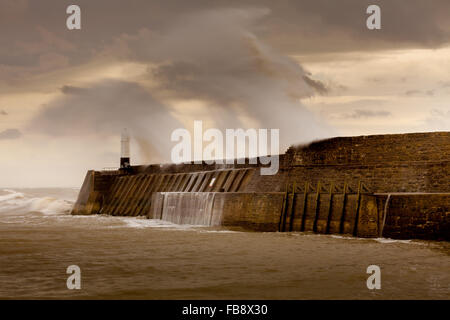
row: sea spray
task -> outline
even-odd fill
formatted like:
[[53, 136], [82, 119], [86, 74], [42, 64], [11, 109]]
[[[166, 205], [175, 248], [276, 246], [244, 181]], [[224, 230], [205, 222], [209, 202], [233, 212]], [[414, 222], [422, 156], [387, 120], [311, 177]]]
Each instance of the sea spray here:
[[11, 215], [33, 213], [41, 213], [45, 215], [55, 215], [68, 214], [73, 205], [74, 200], [62, 199], [50, 196], [36, 196], [36, 193], [32, 189], [25, 191], [18, 191], [10, 189], [3, 189], [0, 198], [0, 214], [5, 215]]

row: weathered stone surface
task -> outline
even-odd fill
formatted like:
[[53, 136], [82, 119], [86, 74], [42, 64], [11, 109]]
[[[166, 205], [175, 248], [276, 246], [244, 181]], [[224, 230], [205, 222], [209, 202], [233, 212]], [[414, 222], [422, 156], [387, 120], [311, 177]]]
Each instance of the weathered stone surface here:
[[[398, 238], [449, 239], [450, 233], [448, 225], [449, 214], [448, 195], [450, 191], [450, 132], [341, 137], [320, 141], [302, 147], [293, 147], [280, 157], [280, 171], [274, 176], [261, 176], [257, 165], [218, 165], [192, 164], [136, 166], [125, 172], [103, 172], [89, 171], [71, 214], [93, 214], [100, 213], [111, 214], [148, 215], [158, 197], [154, 195], [158, 192], [217, 192], [212, 210], [223, 213], [223, 225], [238, 226], [252, 230], [275, 231], [312, 231], [320, 233], [341, 233], [366, 237], [377, 237], [384, 225], [383, 236]], [[388, 193], [409, 193], [402, 195], [392, 195], [388, 213], [384, 221], [384, 207]], [[319, 195], [312, 189], [305, 193], [300, 189], [307, 183], [313, 189], [320, 185]], [[284, 193], [294, 186], [299, 187], [295, 195]], [[361, 183], [368, 189], [358, 195], [357, 190]], [[179, 202], [196, 204], [195, 197], [191, 200]], [[348, 193], [343, 194], [345, 184]]]
[[385, 225], [383, 231], [383, 237], [401, 239], [409, 239], [413, 238], [420, 239], [443, 240], [450, 241], [450, 193], [445, 194], [420, 194], [392, 195], [388, 207]]

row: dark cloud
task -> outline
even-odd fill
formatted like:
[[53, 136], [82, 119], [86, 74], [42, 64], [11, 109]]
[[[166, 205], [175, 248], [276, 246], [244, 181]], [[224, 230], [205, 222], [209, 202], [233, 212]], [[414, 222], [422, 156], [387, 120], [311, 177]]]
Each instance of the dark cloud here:
[[81, 136], [98, 135], [106, 137], [120, 134], [123, 128], [128, 128], [137, 142], [148, 141], [152, 143], [140, 144], [142, 153], [147, 155], [151, 154], [151, 159], [160, 159], [168, 154], [168, 143], [172, 130], [181, 127], [180, 123], [172, 117], [170, 108], [155, 100], [148, 90], [136, 83], [121, 81], [106, 80], [86, 88], [80, 88], [68, 86], [64, 86], [62, 90], [65, 95], [49, 103], [46, 108], [33, 119], [27, 128], [32, 131], [57, 136]]
[[390, 101], [383, 99], [359, 99], [353, 101], [347, 102], [327, 104], [325, 103], [317, 104], [322, 108], [327, 110], [324, 111], [341, 110], [354, 110], [359, 109], [362, 107], [377, 109], [381, 106], [385, 105]]
[[343, 118], [347, 118], [358, 119], [365, 118], [382, 117], [386, 117], [391, 116], [391, 112], [383, 110], [368, 110], [356, 109], [351, 113], [343, 116]]
[[[304, 74], [303, 78], [306, 83], [313, 88], [320, 94], [325, 94], [329, 92], [329, 88], [327, 88], [325, 84], [320, 81], [312, 79], [309, 77], [305, 75]], [[340, 89], [345, 89], [345, 86], [339, 86]]]
[[[267, 12], [252, 28], [252, 32], [265, 42], [285, 54], [327, 53], [341, 51], [393, 49], [412, 47], [433, 48], [448, 44], [450, 40], [450, 20], [447, 15], [450, 10], [450, 0], [435, 0], [431, 3], [423, 0], [282, 0], [278, 1], [226, 0], [213, 1], [201, 0], [186, 1], [146, 0], [132, 0], [128, 2], [121, 0], [78, 0], [77, 4], [82, 8], [82, 31], [68, 31], [65, 25], [66, 9], [73, 2], [66, 0], [62, 1], [46, 0], [37, 1], [25, 0], [1, 0], [0, 5], [0, 69], [2, 66], [3, 81], [19, 81], [31, 73], [40, 73], [64, 66], [75, 66], [90, 60], [123, 35], [133, 36], [141, 30], [146, 29], [156, 36], [160, 36], [176, 22], [182, 23], [190, 15], [207, 10], [216, 10], [223, 13], [224, 18], [228, 18], [227, 9], [235, 9], [251, 16], [256, 9]], [[367, 18], [366, 9], [369, 4], [378, 4], [382, 11], [382, 29], [378, 31], [367, 30], [365, 22]], [[194, 46], [198, 37], [185, 38], [185, 47], [180, 54]], [[147, 44], [142, 44], [140, 49], [149, 51]], [[234, 20], [230, 19], [227, 24], [232, 29]], [[142, 52], [134, 52], [138, 57]]]
[[[329, 105], [319, 105], [320, 108], [322, 108], [321, 114], [325, 117], [332, 119], [353, 119], [376, 118], [382, 118], [391, 116], [393, 114], [389, 111], [383, 110], [382, 106], [386, 104], [386, 100], [361, 99], [361, 100], [352, 101], [352, 102]], [[350, 112], [343, 112], [339, 110], [350, 110], [354, 110]]]
[[409, 96], [420, 95], [433, 96], [435, 92], [435, 90], [421, 90], [416, 89], [412, 90], [409, 90], [405, 92], [405, 95]]
[[5, 130], [0, 132], [0, 140], [6, 140], [17, 139], [21, 137], [22, 137], [22, 133], [17, 129], [7, 129]]
[[9, 115], [8, 114], [6, 111], [2, 110], [0, 110], [0, 115], [5, 116]]
[[[157, 85], [155, 89], [170, 99], [199, 99], [205, 101], [210, 107], [206, 116], [214, 119], [217, 126], [222, 129], [245, 126], [240, 120], [245, 117], [252, 117], [261, 128], [281, 128], [282, 142], [285, 147], [299, 139], [306, 140], [329, 134], [330, 130], [316, 119], [299, 101], [299, 99], [328, 92], [325, 84], [313, 79], [297, 62], [273, 49], [260, 39], [252, 32], [260, 19], [264, 18], [269, 12], [261, 9], [218, 9], [203, 11], [187, 16], [180, 22], [176, 23], [160, 37], [155, 37], [151, 32], [143, 32], [133, 39], [125, 38], [121, 45], [127, 49], [123, 52], [140, 52], [141, 56], [134, 56], [138, 61], [150, 63], [154, 67], [150, 69], [149, 76]], [[142, 44], [152, 43], [152, 47], [142, 48]], [[185, 40], [190, 38], [188, 47]]]
[[370, 83], [373, 83], [378, 84], [384, 81], [382, 80], [384, 79], [382, 79], [375, 77], [369, 77], [371, 78], [367, 78], [366, 81]]
[[62, 87], [61, 90], [62, 93], [70, 95], [71, 94], [80, 94], [85, 93], [87, 89], [78, 87], [70, 86], [66, 85]]
[[[450, 9], [450, 2], [443, 0], [439, 0], [432, 3], [419, 0], [400, 0], [396, 1], [386, 0], [343, 0], [339, 1], [325, 0], [311, 1], [307, 0], [293, 1], [285, 0], [267, 4], [272, 10], [272, 15], [268, 18], [267, 35], [275, 45], [291, 52], [326, 52], [366, 50], [374, 50], [411, 47], [436, 47], [450, 43], [450, 23], [448, 19], [448, 13]], [[366, 29], [366, 8], [371, 4], [380, 5], [382, 28], [379, 32]]]
[[[18, 81], [28, 78], [30, 74], [39, 74], [88, 62], [95, 58], [106, 57], [148, 65], [149, 71], [144, 80], [152, 85], [151, 89], [137, 83], [113, 82], [101, 82], [85, 89], [67, 85], [61, 88], [63, 96], [50, 104], [32, 123], [32, 127], [51, 134], [68, 133], [78, 135], [87, 132], [111, 132], [125, 125], [143, 132], [142, 137], [156, 140], [151, 144], [159, 147], [162, 136], [167, 146], [167, 133], [176, 123], [172, 110], [160, 101], [196, 99], [205, 102], [210, 106], [205, 115], [213, 119], [219, 128], [243, 127], [242, 119], [252, 119], [262, 128], [282, 128], [281, 137], [284, 145], [330, 135], [330, 129], [318, 120], [298, 101], [302, 98], [327, 93], [330, 89], [287, 55], [344, 51], [388, 49], [411, 47], [435, 47], [448, 43], [450, 36], [450, 23], [446, 15], [450, 8], [450, 1], [436, 0], [433, 5], [417, 0], [384, 1], [348, 0], [336, 1], [332, 0], [230, 1], [143, 1], [134, 0], [126, 4], [122, 1], [77, 1], [82, 10], [82, 31], [68, 31], [65, 26], [65, 9], [70, 1], [22, 1], [20, 6], [7, 0], [0, 13], [0, 34], [0, 65], [5, 57], [17, 57], [4, 67], [0, 81]], [[371, 31], [365, 27], [366, 9], [369, 4], [379, 4], [382, 9], [382, 31]], [[357, 109], [347, 117], [353, 118], [389, 116], [388, 111], [366, 111]], [[159, 129], [154, 131], [145, 130], [144, 119], [148, 125]], [[12, 13], [16, 19], [7, 18]]]
[[420, 90], [415, 89], [413, 90], [407, 90], [405, 93], [405, 95], [410, 96], [420, 94], [423, 92]]
[[[269, 13], [264, 9], [219, 9], [197, 12], [185, 16], [183, 20], [174, 22], [164, 33], [156, 35], [146, 28], [134, 35], [124, 35], [116, 40], [109, 52], [120, 52], [121, 58], [150, 65], [146, 82], [152, 82], [151, 89], [134, 83], [114, 82], [104, 82], [88, 88], [63, 86], [61, 90], [64, 96], [51, 104], [40, 116], [33, 120], [33, 126], [51, 134], [68, 133], [75, 135], [91, 131], [107, 133], [125, 126], [147, 133], [139, 135], [142, 145], [146, 138], [156, 148], [170, 145], [170, 132], [177, 123], [172, 116], [174, 111], [159, 101], [200, 99], [209, 106], [197, 115], [197, 120], [214, 120], [214, 126], [220, 129], [246, 127], [243, 118], [251, 118], [258, 127], [281, 129], [282, 149], [292, 143], [327, 136], [331, 130], [318, 120], [300, 103], [298, 99], [325, 92], [325, 86], [309, 77], [308, 73], [292, 59], [279, 53], [263, 42], [252, 31], [256, 23]], [[159, 130], [150, 132], [144, 130], [143, 120], [148, 127]]]
[[450, 81], [440, 81], [439, 83], [442, 88], [450, 88]]

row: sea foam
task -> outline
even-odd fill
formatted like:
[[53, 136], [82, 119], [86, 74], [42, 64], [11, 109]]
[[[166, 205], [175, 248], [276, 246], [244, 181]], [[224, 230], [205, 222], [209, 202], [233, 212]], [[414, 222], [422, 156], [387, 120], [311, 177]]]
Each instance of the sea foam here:
[[17, 213], [22, 214], [36, 212], [48, 215], [68, 214], [73, 206], [73, 201], [55, 198], [49, 196], [41, 197], [37, 197], [30, 195], [25, 192], [21, 192], [9, 189], [3, 189], [2, 191], [3, 195], [0, 195], [0, 213], [5, 214], [13, 214]]

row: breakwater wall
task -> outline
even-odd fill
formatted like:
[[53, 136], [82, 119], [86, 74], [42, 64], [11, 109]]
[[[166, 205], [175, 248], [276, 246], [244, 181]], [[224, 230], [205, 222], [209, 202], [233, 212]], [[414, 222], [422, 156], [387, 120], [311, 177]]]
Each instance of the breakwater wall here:
[[286, 184], [304, 185], [305, 181], [315, 185], [320, 181], [330, 184], [341, 184], [345, 182], [355, 184], [362, 180], [370, 191], [379, 193], [386, 192], [450, 192], [449, 180], [450, 174], [450, 132], [433, 132], [429, 133], [397, 134], [350, 137], [338, 137], [315, 142], [305, 146], [290, 147], [285, 154], [281, 157], [279, 174], [275, 176], [265, 176], [249, 184], [247, 191], [283, 191]]
[[306, 145], [289, 148], [285, 154], [280, 155], [280, 171], [274, 176], [261, 176], [257, 165], [244, 164], [224, 165], [191, 164], [134, 166], [127, 170], [105, 171], [88, 171], [72, 214], [102, 214], [136, 216], [140, 215], [180, 223], [210, 225], [220, 225], [258, 231], [310, 231], [320, 233], [347, 234], [363, 237], [384, 236], [394, 238], [450, 239], [449, 228], [450, 213], [448, 204], [450, 197], [450, 132], [445, 132], [331, 138]]
[[280, 192], [266, 193], [247, 193], [243, 192], [221, 193], [189, 193], [163, 192], [154, 194], [154, 200], [149, 213], [149, 218], [164, 220], [180, 224], [223, 226], [247, 230], [271, 232], [278, 231], [308, 231], [326, 234], [347, 234], [362, 237], [379, 237], [379, 224], [382, 220], [377, 209], [376, 197], [368, 195], [345, 194], [345, 200], [343, 195], [335, 195], [330, 201], [330, 194], [322, 194], [317, 199], [317, 193], [308, 194], [289, 194]]
[[102, 214], [132, 216], [147, 215], [151, 205], [152, 194], [158, 192], [234, 192], [243, 190], [256, 171], [254, 168], [243, 168], [241, 169], [225, 169], [210, 171], [199, 171], [179, 173], [149, 173], [144, 170], [140, 173], [132, 173], [125, 171], [112, 171], [108, 172], [88, 171], [77, 201], [71, 213], [81, 215]]
[[201, 193], [192, 193], [162, 192], [155, 194], [153, 204], [149, 213], [149, 218], [160, 219], [181, 224], [221, 226], [240, 228], [247, 230], [260, 231], [279, 231], [280, 215], [283, 204], [284, 193], [253, 193], [237, 192], [217, 193], [213, 192]]
[[377, 195], [379, 199], [384, 198], [383, 204], [386, 215], [383, 231], [383, 236], [391, 238], [402, 239], [408, 239], [415, 238], [439, 240], [450, 240], [450, 193], [434, 194], [407, 193], [403, 194]]

